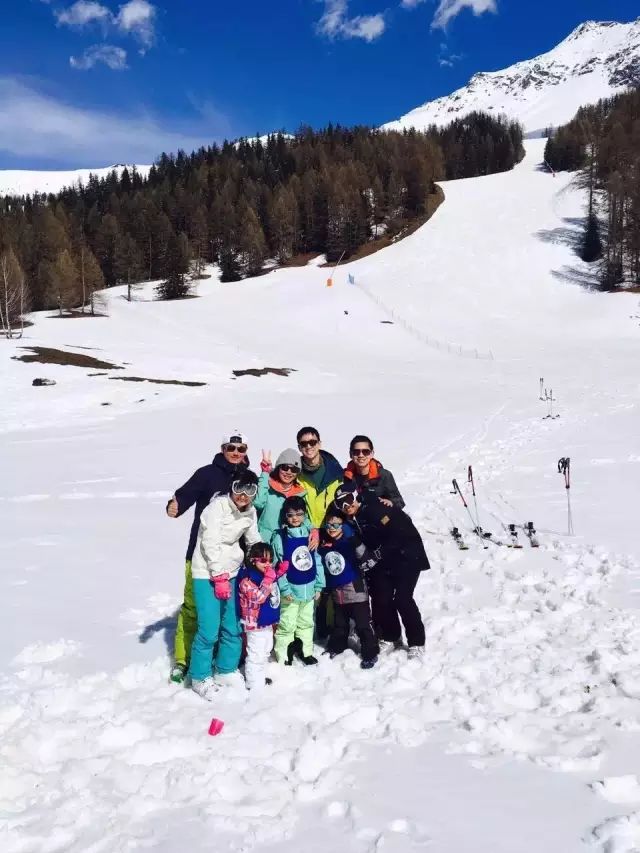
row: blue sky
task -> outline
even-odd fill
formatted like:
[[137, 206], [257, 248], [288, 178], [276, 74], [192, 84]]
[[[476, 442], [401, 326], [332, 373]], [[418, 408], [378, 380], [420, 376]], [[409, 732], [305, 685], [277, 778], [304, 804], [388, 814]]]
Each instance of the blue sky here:
[[550, 49], [584, 19], [633, 20], [640, 12], [636, 0], [447, 0], [156, 0], [8, 0], [0, 33], [0, 168], [59, 168], [96, 167], [117, 162], [151, 162], [158, 153], [281, 128], [293, 130], [303, 122], [319, 128], [329, 122], [378, 125], [464, 84], [475, 71], [497, 69]]

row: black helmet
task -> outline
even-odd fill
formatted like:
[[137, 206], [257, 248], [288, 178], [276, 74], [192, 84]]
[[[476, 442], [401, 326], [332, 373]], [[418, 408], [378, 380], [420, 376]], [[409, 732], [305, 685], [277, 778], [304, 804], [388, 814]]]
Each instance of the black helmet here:
[[361, 502], [360, 496], [352, 483], [343, 483], [338, 488], [335, 493], [333, 502], [338, 509], [342, 510], [344, 506], [350, 505], [357, 501]]

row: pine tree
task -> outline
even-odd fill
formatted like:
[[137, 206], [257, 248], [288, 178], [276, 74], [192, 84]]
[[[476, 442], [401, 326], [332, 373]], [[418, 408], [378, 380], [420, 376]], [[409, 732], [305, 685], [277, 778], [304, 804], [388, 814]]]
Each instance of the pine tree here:
[[254, 210], [247, 205], [239, 217], [240, 224], [238, 236], [238, 260], [241, 273], [246, 277], [256, 276], [261, 272], [266, 255], [266, 243], [262, 227]]
[[189, 294], [190, 284], [188, 277], [190, 265], [190, 260], [188, 238], [182, 231], [179, 235], [173, 234], [169, 239], [165, 259], [166, 279], [160, 283], [156, 289], [157, 294], [160, 299], [165, 300], [184, 298]]
[[110, 287], [115, 285], [117, 280], [117, 249], [120, 236], [120, 231], [117, 219], [111, 214], [106, 214], [103, 218], [96, 234], [95, 241], [95, 253], [101, 267], [103, 273], [106, 286]]
[[104, 287], [104, 278], [102, 272], [95, 256], [85, 244], [81, 244], [77, 253], [76, 262], [81, 292], [81, 309], [83, 314], [89, 305], [91, 314], [95, 316], [95, 296], [96, 292]]
[[600, 229], [598, 219], [593, 211], [588, 216], [580, 250], [580, 256], [584, 262], [591, 263], [598, 260], [602, 257], [602, 244], [600, 234]]
[[284, 263], [292, 257], [296, 240], [298, 227], [298, 209], [295, 196], [289, 187], [279, 187], [273, 197], [269, 212], [269, 223], [272, 236], [272, 247], [275, 255], [280, 263]]
[[58, 256], [50, 268], [49, 288], [51, 288], [48, 301], [56, 303], [60, 317], [65, 310], [69, 311], [81, 304], [82, 299], [78, 271], [70, 252], [65, 249]]
[[116, 251], [115, 270], [118, 282], [127, 284], [127, 299], [130, 303], [132, 299], [133, 284], [142, 278], [143, 258], [136, 242], [129, 234], [123, 235], [119, 234], [117, 239], [116, 246]]

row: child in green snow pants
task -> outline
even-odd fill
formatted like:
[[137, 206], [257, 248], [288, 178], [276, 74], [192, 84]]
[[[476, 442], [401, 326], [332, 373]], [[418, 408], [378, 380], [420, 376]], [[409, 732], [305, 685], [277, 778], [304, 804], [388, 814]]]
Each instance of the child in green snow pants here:
[[234, 672], [238, 667], [242, 650], [241, 628], [238, 613], [236, 591], [236, 578], [230, 579], [231, 595], [229, 599], [222, 600], [216, 597], [212, 583], [208, 580], [195, 578], [193, 582], [193, 595], [196, 607], [198, 627], [192, 646], [189, 673], [193, 680], [202, 680], [212, 675], [212, 657], [216, 641], [217, 646], [213, 669], [217, 673], [224, 675]]
[[175, 663], [188, 667], [190, 659], [192, 645], [197, 629], [197, 619], [196, 608], [193, 593], [193, 582], [191, 568], [191, 560], [187, 560], [185, 566], [185, 582], [183, 596], [183, 603], [179, 612], [174, 643], [174, 657]]
[[312, 655], [313, 650], [314, 617], [315, 601], [313, 598], [304, 602], [296, 600], [290, 601], [282, 600], [281, 605], [280, 620], [276, 632], [274, 647], [275, 654], [278, 661], [283, 663], [287, 658], [287, 651], [290, 643], [297, 638], [302, 642], [302, 653], [304, 657]]

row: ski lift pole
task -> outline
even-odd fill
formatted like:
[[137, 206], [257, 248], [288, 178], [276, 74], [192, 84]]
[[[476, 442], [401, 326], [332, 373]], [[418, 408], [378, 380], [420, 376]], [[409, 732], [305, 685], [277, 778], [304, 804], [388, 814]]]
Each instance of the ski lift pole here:
[[480, 528], [480, 520], [474, 481], [472, 469], [472, 465], [468, 465], [468, 482], [471, 486], [475, 509], [476, 517], [476, 526]]
[[568, 523], [568, 535], [573, 535], [574, 531], [573, 525], [570, 495], [570, 457], [561, 457], [558, 462], [558, 473], [561, 473], [564, 477], [566, 493], [567, 493]]

